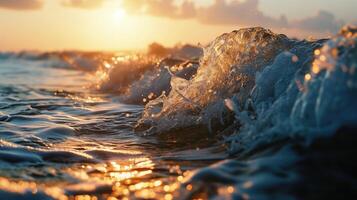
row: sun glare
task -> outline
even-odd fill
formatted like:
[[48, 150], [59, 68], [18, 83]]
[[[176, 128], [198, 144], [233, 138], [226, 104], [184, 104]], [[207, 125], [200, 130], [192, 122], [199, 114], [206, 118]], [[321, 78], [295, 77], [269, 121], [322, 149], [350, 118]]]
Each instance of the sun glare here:
[[122, 9], [121, 8], [117, 10], [116, 10], [114, 14], [114, 16], [117, 22], [118, 20], [119, 22], [124, 20], [125, 16], [126, 16], [126, 12]]

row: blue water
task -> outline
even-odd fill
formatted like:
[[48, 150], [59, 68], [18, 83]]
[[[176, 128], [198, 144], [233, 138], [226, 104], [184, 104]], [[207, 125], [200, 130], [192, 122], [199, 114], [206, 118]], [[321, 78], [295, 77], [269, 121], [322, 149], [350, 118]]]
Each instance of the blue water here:
[[[164, 142], [154, 138], [144, 138], [136, 134], [133, 130], [144, 108], [142, 105], [132, 105], [121, 103], [116, 95], [100, 92], [92, 88], [97, 77], [95, 73], [85, 71], [49, 66], [47, 61], [30, 60], [17, 58], [8, 58], [0, 61], [0, 157], [0, 174], [1, 178], [0, 191], [8, 199], [41, 199], [74, 198], [81, 195], [102, 198], [128, 188], [130, 184], [111, 190], [112, 186], [126, 180], [141, 181], [158, 191], [155, 197], [162, 198], [166, 193], [171, 194], [173, 189], [163, 191], [163, 183], [154, 187], [150, 185], [157, 181], [161, 181], [167, 184], [177, 183], [176, 177], [189, 170], [212, 163], [212, 159], [208, 157], [202, 161], [187, 163], [183, 162], [185, 155], [190, 155], [194, 160], [198, 157], [188, 153], [208, 144], [198, 144], [193, 147], [185, 145], [181, 142]], [[134, 190], [129, 193], [120, 193], [115, 196], [146, 197], [147, 193], [139, 194]], [[171, 155], [174, 152], [180, 152], [187, 149], [187, 153]], [[45, 191], [52, 187], [60, 192]], [[36, 193], [34, 188], [30, 184], [36, 184]], [[210, 154], [206, 152], [197, 155]], [[72, 187], [81, 187], [73, 190]], [[217, 156], [222, 159], [222, 154]], [[13, 190], [14, 186], [19, 190]], [[110, 169], [112, 174], [108, 173]]]
[[357, 75], [356, 28], [346, 27], [333, 38], [310, 41], [292, 39], [261, 28], [243, 29], [219, 36], [203, 49], [188, 45], [170, 51], [170, 55], [149, 55], [124, 52], [38, 52], [0, 53], [0, 195], [6, 199], [225, 199], [345, 199], [356, 195], [357, 187], [354, 157], [356, 152], [357, 96]]

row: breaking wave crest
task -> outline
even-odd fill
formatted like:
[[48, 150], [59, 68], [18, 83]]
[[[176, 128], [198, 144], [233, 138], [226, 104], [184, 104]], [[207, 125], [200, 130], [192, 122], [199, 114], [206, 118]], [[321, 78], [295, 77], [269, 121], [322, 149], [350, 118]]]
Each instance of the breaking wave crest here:
[[[223, 137], [229, 153], [240, 158], [248, 158], [248, 162], [229, 161], [201, 170], [194, 174], [184, 187], [193, 183], [199, 189], [188, 192], [189, 197], [199, 194], [202, 189], [216, 188], [216, 194], [244, 198], [249, 195], [257, 198], [271, 189], [290, 183], [286, 191], [302, 192], [310, 189], [296, 187], [298, 182], [308, 178], [306, 174], [295, 175], [301, 170], [309, 171], [310, 156], [305, 153], [298, 153], [297, 148], [301, 148], [319, 155], [316, 159], [322, 162], [337, 162], [331, 166], [338, 166], [338, 163], [348, 166], [342, 159], [336, 158], [334, 154], [327, 158], [323, 156], [326, 147], [336, 148], [336, 140], [349, 145], [348, 139], [357, 122], [357, 78], [356, 74], [357, 60], [357, 30], [353, 27], [345, 27], [334, 37], [328, 40], [300, 41], [276, 34], [262, 28], [252, 28], [244, 29], [220, 36], [206, 47], [198, 65], [197, 73], [188, 79], [171, 74], [171, 91], [147, 103], [142, 119], [138, 123], [137, 129], [145, 135], [182, 133], [181, 129], [189, 131], [193, 127], [206, 127], [208, 131]], [[255, 157], [267, 148], [277, 153]], [[292, 198], [293, 195], [282, 193], [272, 198]], [[286, 176], [272, 175], [276, 173], [282, 173], [289, 167], [293, 168]], [[343, 189], [347, 191], [357, 185], [352, 183]], [[344, 147], [335, 151], [349, 154]], [[261, 172], [247, 173], [248, 169], [255, 169]], [[302, 197], [313, 198], [311, 191]], [[338, 182], [338, 178], [329, 178], [331, 182]], [[299, 162], [305, 163], [298, 167], [292, 167]], [[342, 166], [336, 173], [344, 173]], [[268, 169], [264, 167], [273, 167], [278, 169]], [[273, 180], [267, 184], [269, 177]], [[210, 186], [205, 185], [209, 179]], [[324, 177], [316, 175], [317, 179]], [[314, 197], [327, 197], [322, 195]]]
[[[355, 44], [356, 40], [355, 28], [344, 28], [340, 34], [330, 40], [302, 41], [290, 39], [283, 35], [275, 34], [268, 30], [261, 28], [247, 28], [220, 36], [205, 48], [204, 55], [200, 60], [196, 74], [183, 78], [176, 75], [167, 68], [171, 78], [170, 82], [171, 90], [148, 103], [138, 127], [152, 127], [145, 131], [150, 134], [164, 133], [172, 130], [204, 125], [211, 131], [217, 131], [233, 125], [238, 128], [240, 137], [251, 135], [255, 137], [271, 132], [277, 136], [277, 132], [292, 133], [304, 133], [307, 138], [318, 136], [318, 132], [332, 132], [344, 125], [349, 125], [356, 122], [354, 99], [356, 92], [355, 74], [356, 60]], [[239, 141], [247, 141], [240, 138]]]

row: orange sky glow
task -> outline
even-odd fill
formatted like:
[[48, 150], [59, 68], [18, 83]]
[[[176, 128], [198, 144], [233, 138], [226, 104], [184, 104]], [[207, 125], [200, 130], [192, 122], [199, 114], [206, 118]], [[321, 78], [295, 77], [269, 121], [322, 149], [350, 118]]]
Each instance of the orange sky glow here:
[[[204, 44], [212, 40], [220, 34], [234, 30], [248, 25], [238, 23], [236, 24], [212, 24], [201, 22], [195, 18], [188, 17], [184, 19], [178, 19], [174, 16], [170, 16], [166, 17], [153, 14], [133, 14], [133, 12], [123, 5], [123, 2], [110, 0], [98, 8], [76, 8], [66, 4], [61, 4], [57, 1], [44, 0], [43, 6], [39, 9], [29, 10], [17, 10], [0, 8], [0, 51], [39, 50], [106, 50], [110, 51], [117, 50], [124, 50], [145, 49], [147, 45], [153, 42], [158, 42], [168, 46], [172, 46], [178, 43]], [[318, 37], [328, 36], [329, 33], [316, 31], [304, 30], [292, 27], [288, 28], [280, 27], [272, 28], [276, 31], [286, 33], [293, 36], [305, 37], [311, 35]], [[201, 0], [195, 5], [205, 5], [205, 2]]]

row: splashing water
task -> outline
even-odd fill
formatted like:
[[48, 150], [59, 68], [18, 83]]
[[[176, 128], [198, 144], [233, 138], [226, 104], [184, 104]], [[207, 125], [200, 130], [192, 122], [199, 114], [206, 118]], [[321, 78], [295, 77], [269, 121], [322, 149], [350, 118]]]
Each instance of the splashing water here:
[[243, 29], [219, 36], [204, 49], [204, 54], [199, 47], [187, 46], [174, 50], [165, 58], [149, 55], [129, 53], [97, 53], [65, 52], [43, 53], [29, 52], [0, 54], [0, 137], [0, 194], [8, 199], [230, 199], [302, 199], [341, 198], [356, 194], [356, 164], [351, 160], [355, 154], [357, 112], [356, 69], [357, 65], [356, 28], [346, 27], [336, 36], [329, 40], [299, 41], [258, 27]]
[[[342, 144], [334, 142], [342, 139], [349, 147], [349, 139], [356, 140], [350, 135], [353, 130], [357, 121], [356, 108], [357, 93], [355, 85], [356, 77], [355, 71], [357, 58], [356, 49], [356, 28], [346, 27], [332, 40], [300, 41], [289, 39], [281, 35], [276, 35], [264, 29], [259, 28], [245, 29], [220, 36], [206, 48], [197, 73], [191, 80], [184, 80], [173, 76], [171, 83], [173, 89], [169, 95], [160, 97], [147, 105], [139, 125], [151, 124], [147, 133], [154, 134], [163, 133], [172, 134], [182, 129], [189, 132], [192, 126], [200, 127], [205, 126], [211, 131], [226, 135], [225, 140], [230, 154], [245, 159], [249, 158], [247, 162], [228, 161], [213, 167], [198, 171], [183, 187], [189, 198], [204, 196], [230, 198], [292, 198], [299, 196], [305, 198], [326, 197], [337, 193], [331, 192], [314, 196], [308, 187], [302, 187], [304, 180], [313, 181], [306, 177], [306, 173], [299, 173], [299, 170], [311, 171], [317, 164], [309, 165], [310, 159], [319, 160], [321, 155], [321, 162], [333, 162], [333, 169], [325, 168], [341, 173], [346, 177], [353, 176], [349, 170], [352, 163], [336, 157], [342, 153], [352, 156], [345, 148], [335, 149]], [[322, 156], [325, 152], [325, 146], [330, 146], [335, 152], [328, 159]], [[351, 194], [350, 190], [357, 185], [353, 182], [341, 190]], [[313, 158], [295, 149], [302, 149], [306, 152], [313, 152], [317, 158]], [[268, 193], [273, 189], [280, 187], [287, 184], [281, 192]], [[343, 179], [329, 178], [330, 182], [337, 184]], [[318, 190], [327, 191], [329, 187], [322, 184]], [[326, 178], [315, 174], [314, 179]], [[286, 173], [286, 175], [274, 175], [274, 173]], [[265, 166], [276, 168], [264, 170]], [[233, 121], [228, 112], [233, 112]], [[251, 168], [258, 171], [248, 172]], [[344, 167], [337, 167], [341, 162]], [[256, 158], [260, 151], [262, 155]]]
[[288, 38], [282, 35], [276, 35], [271, 32], [261, 28], [253, 28], [251, 29], [244, 29], [220, 36], [205, 49], [205, 55], [200, 62], [200, 66], [195, 77], [191, 80], [187, 80], [174, 76], [171, 81], [172, 91], [168, 96], [163, 96], [153, 101], [146, 107], [141, 123], [155, 123], [155, 128], [154, 132], [164, 132], [171, 129], [195, 126], [203, 124], [211, 126], [211, 121], [215, 119], [220, 119], [223, 125], [224, 106], [223, 99], [232, 97], [234, 93], [239, 93], [241, 102], [246, 99], [250, 88], [252, 87], [254, 74], [261, 67], [267, 64], [280, 52], [289, 47]]

